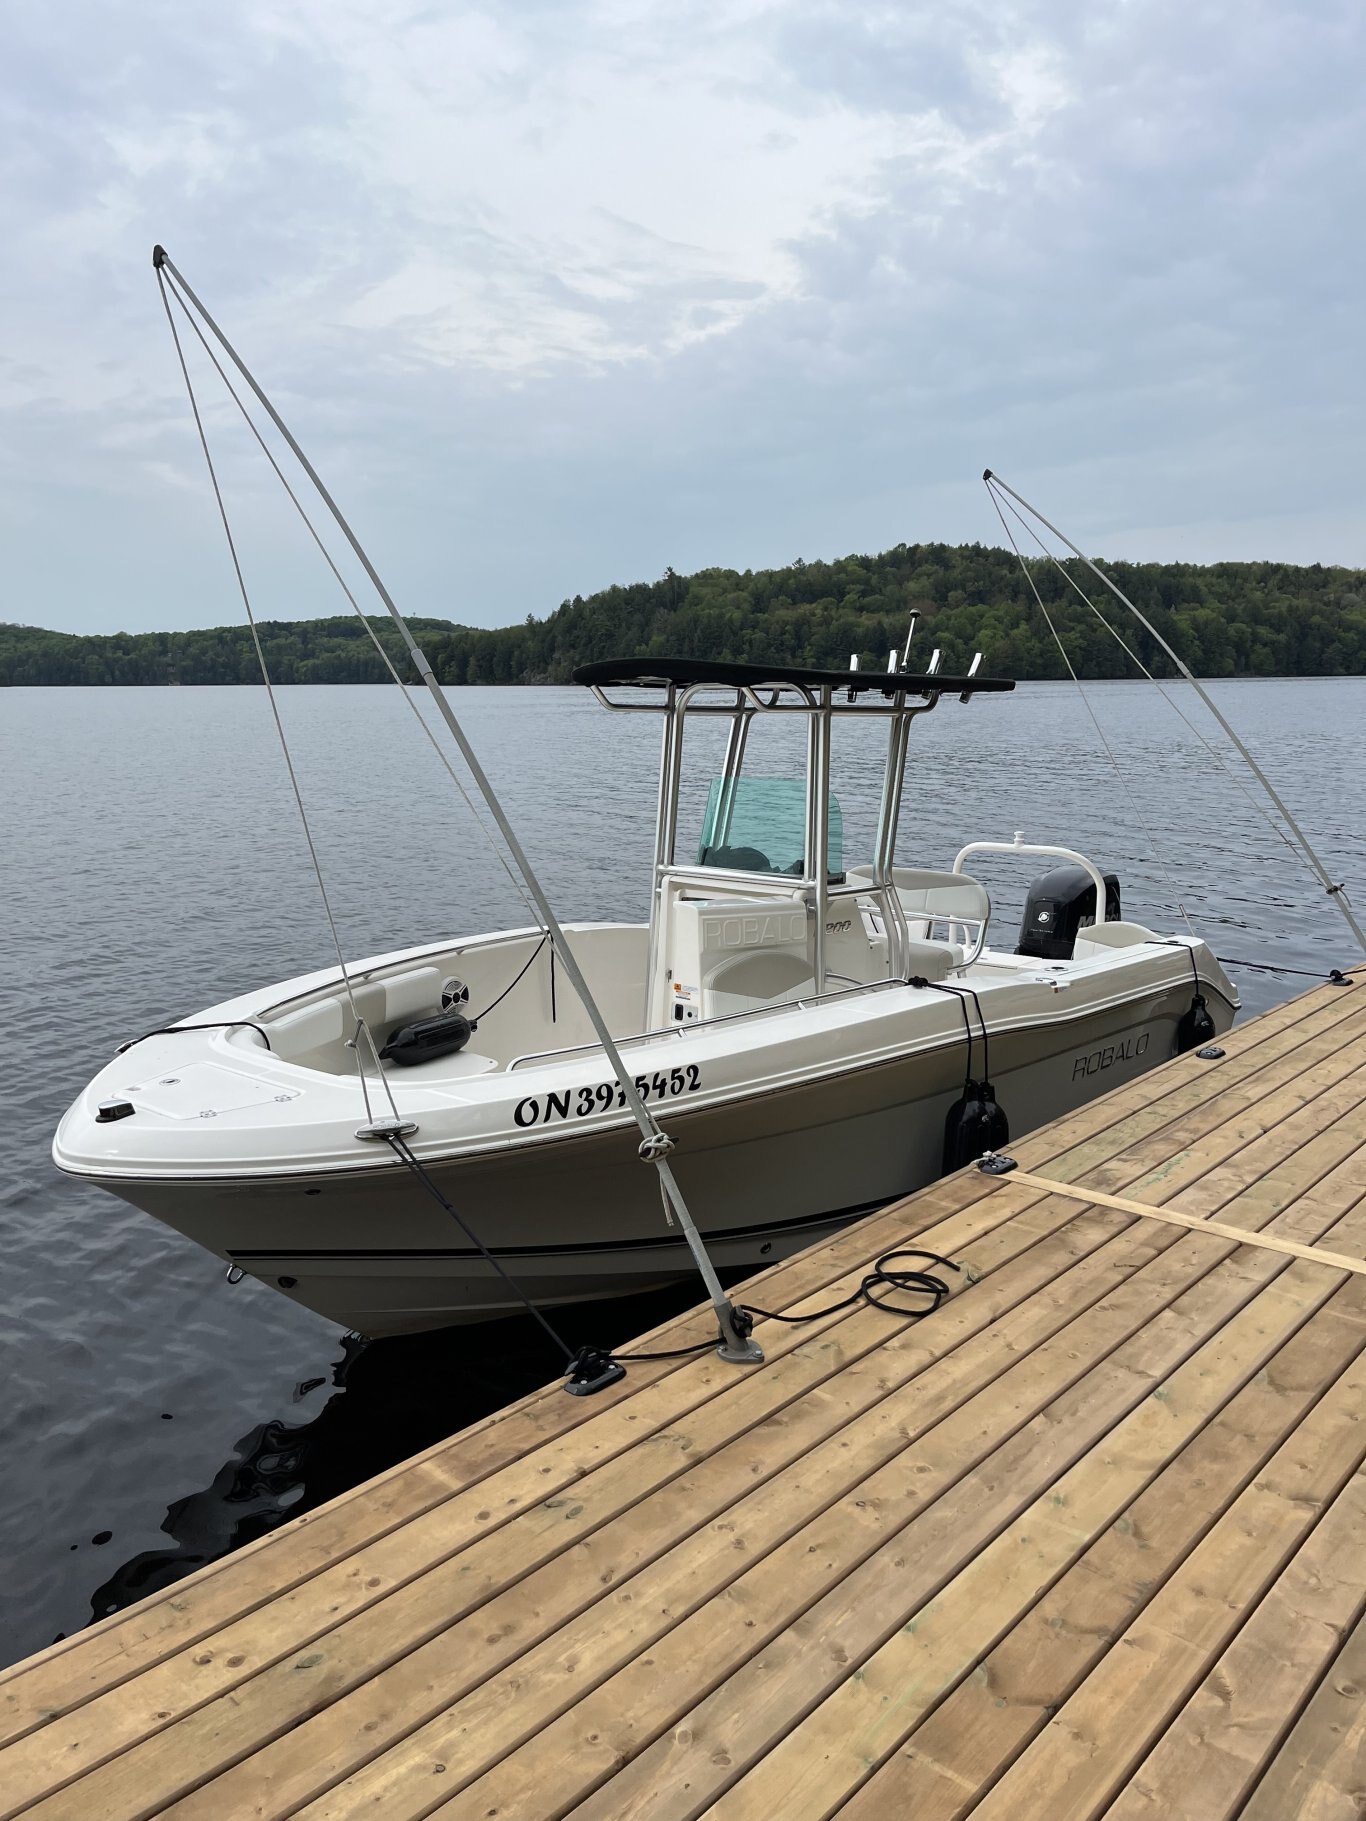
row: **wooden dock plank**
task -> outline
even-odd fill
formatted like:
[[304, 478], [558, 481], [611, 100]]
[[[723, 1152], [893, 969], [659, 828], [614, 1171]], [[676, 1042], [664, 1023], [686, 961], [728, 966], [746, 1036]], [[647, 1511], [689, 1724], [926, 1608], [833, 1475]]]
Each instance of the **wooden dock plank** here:
[[[813, 1696], [812, 1678], [836, 1675], [877, 1646], [888, 1620], [888, 1586], [897, 1588], [891, 1621], [928, 1598], [1058, 1476], [1203, 1344], [1249, 1372], [1331, 1292], [1332, 1279], [1319, 1268], [1242, 1254], [1226, 1259], [1079, 1376], [1057, 1358], [1070, 1340], [1084, 1367], [1099, 1351], [1095, 1343], [1066, 1330], [918, 1441], [893, 1467], [867, 1480], [856, 1497], [764, 1558], [720, 1597], [674, 1629], [645, 1662], [635, 1662], [478, 1782], [455, 1813], [475, 1813], [478, 1801], [514, 1814], [545, 1781], [548, 1760], [560, 1762], [559, 1787], [567, 1790], [566, 1759], [591, 1793], [607, 1770], [617, 1772], [601, 1806], [587, 1799], [582, 1813], [671, 1815], [675, 1800], [686, 1806], [706, 1784], [728, 1778], [779, 1712], [801, 1713], [800, 1689]], [[863, 1512], [874, 1513], [873, 1538], [892, 1532], [872, 1553], [851, 1543]], [[983, 1446], [1005, 1417], [1009, 1440]], [[1191, 1235], [1170, 1252], [1216, 1244]], [[317, 1814], [348, 1812], [323, 1802]]]
[[1241, 1814], [1240, 1821], [1357, 1821], [1366, 1798], [1366, 1619], [1361, 1617]]
[[890, 1814], [914, 1814], [918, 1821], [961, 1821], [1114, 1642], [1156, 1588], [1164, 1582], [1329, 1387], [1362, 1353], [1366, 1340], [1359, 1314], [1334, 1315], [1335, 1303], [1295, 1336], [1107, 1529], [1069, 1571], [902, 1743], [895, 1754], [838, 1810], [842, 1821], [871, 1821]]
[[[1101, 1206], [1198, 1232], [1207, 1232], [1236, 1243], [1258, 1245], [1290, 1257], [1359, 1275], [1366, 1275], [1366, 1260], [1331, 1250], [1321, 1245], [1311, 1246], [1270, 1234], [1255, 1235], [1250, 1229], [1205, 1217], [1184, 1214], [1170, 1207], [1163, 1207], [1096, 1192], [1079, 1185], [1072, 1185], [1067, 1193], [1085, 1205]], [[1016, 1186], [1054, 1192], [1058, 1188], [1047, 1179], [1027, 1172], [1019, 1172], [1015, 1178]]]
[[1080, 1174], [1072, 1172], [1069, 1178], [1105, 1192], [1129, 1192], [1143, 1201], [1167, 1201], [1182, 1187], [1207, 1175], [1213, 1160], [1228, 1167], [1239, 1159], [1247, 1183], [1260, 1173], [1259, 1162], [1276, 1162], [1290, 1155], [1318, 1129], [1361, 1105], [1362, 1036], [1353, 1036], [1329, 1055], [1229, 1119], [1216, 1104], [1179, 1120]]
[[[12, 1682], [24, 1668], [22, 1687], [4, 1693], [11, 1736], [18, 1736], [97, 1689], [136, 1671], [182, 1641], [194, 1642], [219, 1618], [247, 1611], [464, 1488], [481, 1481], [592, 1415], [600, 1418], [592, 1445], [599, 1457], [610, 1452], [600, 1421], [604, 1408], [636, 1398], [653, 1383], [681, 1371], [681, 1365], [634, 1364], [627, 1386], [604, 1394], [600, 1405], [562, 1398], [556, 1386], [533, 1394], [508, 1418], [493, 1419], [433, 1449], [232, 1556], [184, 1578], [169, 1600], [157, 1595], [6, 1672]], [[875, 1251], [897, 1239], [917, 1238], [940, 1219], [941, 1208], [927, 1202], [919, 1211], [875, 1224], [885, 1231], [848, 1233], [818, 1251], [780, 1265], [753, 1282], [754, 1295], [786, 1311], [841, 1295], [861, 1277]], [[684, 1345], [715, 1330], [711, 1317], [694, 1312], [633, 1344], [637, 1348]], [[223, 1586], [220, 1604], [213, 1601], [228, 1568], [264, 1551], [272, 1564], [252, 1579], [262, 1598], [242, 1604], [242, 1590]], [[688, 1399], [701, 1402], [712, 1388], [733, 1382], [734, 1369], [714, 1367], [706, 1356], [687, 1367], [693, 1382]], [[986, 1201], [980, 1183], [942, 1185], [944, 1210]], [[628, 1446], [646, 1426], [639, 1406], [628, 1413]], [[1004, 1216], [984, 1208], [977, 1219], [986, 1232]], [[783, 1350], [781, 1331], [768, 1342], [771, 1356]], [[971, 1229], [930, 1237], [950, 1243]], [[461, 1451], [458, 1465], [450, 1458], [457, 1443]]]
[[[0, 1813], [51, 1821], [382, 1816], [643, 1818], [874, 1815], [1134, 1817], [1162, 1812], [1208, 1762], [1196, 1816], [1272, 1821], [1278, 1789], [1329, 1814], [1351, 1794], [1360, 1730], [1353, 1634], [1366, 1594], [1360, 1523], [1366, 1279], [1266, 1249], [1259, 1236], [1366, 1257], [1366, 994], [1327, 986], [1229, 1034], [1221, 1062], [1182, 1057], [1010, 1147], [1023, 1167], [1014, 1181], [964, 1172], [763, 1273], [741, 1299], [819, 1318], [800, 1329], [764, 1323], [765, 1368], [741, 1374], [713, 1358], [633, 1364], [624, 1386], [582, 1403], [549, 1386], [371, 1484], [0, 1677]], [[866, 1309], [822, 1314], [880, 1252], [906, 1240], [970, 1263], [975, 1279], [918, 1328]], [[662, 1325], [637, 1351], [707, 1338], [703, 1310]], [[1126, 1717], [1122, 1750], [1102, 1725], [1120, 1697]]]
[[[803, 1615], [782, 1638], [705, 1701], [685, 1712], [682, 1729], [705, 1750], [678, 1752], [676, 1738], [665, 1738], [616, 1778], [601, 1802], [584, 1803], [582, 1815], [701, 1813], [700, 1794], [718, 1798], [741, 1772], [763, 1757], [763, 1773], [749, 1784], [753, 1802], [737, 1797], [736, 1813], [754, 1812], [771, 1799], [786, 1816], [826, 1811], [806, 1805], [831, 1792], [817, 1783], [822, 1751], [841, 1738], [814, 1721], [815, 1737], [792, 1722], [837, 1689], [850, 1691], [838, 1705], [840, 1726], [850, 1723], [852, 1706], [866, 1721], [856, 1736], [862, 1776], [879, 1735], [865, 1706], [871, 1652], [889, 1649], [893, 1677], [911, 1660], [917, 1664], [893, 1721], [902, 1730], [989, 1646], [1020, 1603], [1027, 1603], [1090, 1537], [1085, 1524], [1075, 1530], [1064, 1506], [1061, 1521], [1045, 1523], [1058, 1480], [1069, 1489], [1060, 1496], [1079, 1500], [1081, 1481], [1095, 1486], [1103, 1505], [1107, 1480], [1144, 1483], [1316, 1306], [1322, 1287], [1288, 1281], [1294, 1273], [1323, 1276], [1312, 1267], [1296, 1265], [1165, 1378], [1161, 1375], [1175, 1354], [1158, 1348], [1156, 1322], [1143, 1332], [1135, 1349], [1147, 1370], [1140, 1397], [1123, 1410], [1116, 1441], [1112, 1410], [1097, 1430], [1070, 1398], [1060, 1399], [1053, 1420], [1084, 1427], [1085, 1447], [1056, 1456], [1054, 1464], [1076, 1475], [1052, 1474], [1033, 1485], [1012, 1477], [1013, 1507], [1009, 1530], [997, 1523], [984, 1535], [965, 1513], [955, 1514], [975, 1545], [965, 1557], [950, 1536], [934, 1538], [952, 1580], [921, 1581], [908, 1562], [886, 1554]], [[882, 1680], [875, 1674], [870, 1692], [878, 1720], [886, 1713]], [[1120, 1449], [1131, 1434], [1136, 1438], [1137, 1457], [1127, 1462]], [[638, 1806], [621, 1806], [623, 1793], [635, 1794]]]
[[[1133, 1414], [1021, 1516], [1017, 1524], [978, 1555], [939, 1597], [921, 1609], [799, 1726], [788, 1731], [751, 1773], [706, 1811], [721, 1821], [754, 1821], [776, 1811], [796, 1821], [835, 1813], [869, 1773], [943, 1693], [969, 1671], [988, 1646], [1009, 1632], [1043, 1592], [1086, 1552], [1152, 1478], [1153, 1464], [1171, 1454], [1170, 1410], [1151, 1401]], [[1354, 1399], [1366, 1389], [1366, 1370], [1348, 1380]], [[1200, 1373], [1202, 1396], [1218, 1390], [1195, 1360]], [[1179, 1398], [1181, 1373], [1169, 1381], [1168, 1395]], [[1016, 1807], [1014, 1814], [1053, 1813], [1049, 1808]], [[1199, 1434], [1201, 1413], [1193, 1412], [1189, 1434]], [[1333, 1431], [1335, 1437], [1350, 1433], [1349, 1416]], [[1189, 1816], [1189, 1805], [1164, 1811]]]
[[[1047, 1813], [1058, 1821], [1080, 1821], [1099, 1814], [1258, 1604], [1337, 1493], [1350, 1479], [1355, 1487], [1349, 1509], [1360, 1512], [1361, 1466], [1366, 1447], [1360, 1413], [1366, 1383], [1351, 1373], [1341, 1383], [1348, 1397], [1327, 1395], [1291, 1442], [1214, 1527], [974, 1812], [975, 1821], [1006, 1821], [1023, 1813]], [[1346, 1536], [1349, 1546], [1359, 1550], [1359, 1517], [1357, 1538]], [[1122, 1733], [1113, 1723], [1122, 1711]]]
[[[994, 1335], [995, 1361], [983, 1346], [978, 1352], [981, 1363], [968, 1378], [971, 1355], [967, 1348], [937, 1372], [928, 1371], [910, 1387], [911, 1395], [888, 1401], [877, 1413], [877, 1426], [861, 1422], [850, 1436], [836, 1435], [825, 1447], [809, 1447], [789, 1475], [766, 1492], [754, 1492], [715, 1525], [708, 1541], [709, 1561], [698, 1555], [695, 1546], [675, 1553], [665, 1577], [633, 1582], [621, 1599], [629, 1604], [635, 1627], [652, 1622], [645, 1615], [657, 1611], [680, 1617], [716, 1584], [722, 1585], [744, 1568], [749, 1552], [740, 1542], [750, 1532], [780, 1540], [810, 1505], [824, 1503], [902, 1447], [910, 1436], [1015, 1357], [1015, 1345], [1003, 1350]], [[1058, 1330], [1081, 1303], [1097, 1298], [1114, 1284], [1114, 1264], [1106, 1259], [1092, 1275], [1091, 1287], [1084, 1293], [1077, 1269], [1034, 1301], [1040, 1334]], [[602, 1616], [594, 1614], [574, 1634], [560, 1633], [543, 1657], [550, 1666], [569, 1653], [584, 1667], [589, 1655], [607, 1648], [620, 1655], [621, 1637], [602, 1633]], [[423, 1695], [429, 1703], [442, 1687], [451, 1690], [450, 1670], [468, 1651], [479, 1668], [478, 1626], [472, 1626], [470, 1639], [449, 1633], [431, 1654], [448, 1659], [442, 1677], [434, 1677]], [[671, 1532], [687, 1536], [696, 1526], [693, 1489], [680, 1487], [681, 1508], [669, 1513]], [[523, 1658], [512, 1678], [520, 1692], [519, 1712], [536, 1715], [541, 1709], [526, 1697], [537, 1663]], [[498, 1601], [480, 1614], [499, 1635], [508, 1627], [507, 1601]], [[549, 1671], [562, 1700], [563, 1672]], [[499, 1690], [487, 1689], [484, 1699], [501, 1700]], [[299, 1743], [306, 1753], [320, 1740]], [[710, 1514], [711, 1501], [705, 1502], [700, 1515]]]
[[[1076, 1702], [1065, 1702], [1052, 1718], [1047, 1682], [1035, 1698], [1037, 1723], [1045, 1728], [1041, 1752], [1025, 1754], [1017, 1770], [992, 1783], [998, 1760], [972, 1733], [958, 1731], [946, 1705], [938, 1732], [923, 1728], [924, 1740], [949, 1744], [949, 1763], [919, 1761], [915, 1744], [859, 1797], [836, 1811], [847, 1818], [905, 1812], [999, 1818], [1036, 1813], [1069, 1817], [1144, 1813], [1187, 1816], [1235, 1814], [1239, 1796], [1220, 1806], [1220, 1768], [1197, 1751], [1155, 1806], [1110, 1808], [1105, 1806], [1167, 1710], [1180, 1706], [1183, 1690], [1211, 1658], [1219, 1637], [1232, 1631], [1260, 1597], [1259, 1577], [1275, 1574], [1284, 1563], [1287, 1582], [1300, 1561], [1306, 1586], [1325, 1574], [1325, 1563], [1346, 1559], [1351, 1587], [1322, 1595], [1326, 1608], [1340, 1614], [1361, 1601], [1362, 1555], [1357, 1539], [1366, 1482], [1359, 1460], [1341, 1493], [1331, 1487], [1366, 1449], [1359, 1445], [1345, 1468], [1335, 1459], [1312, 1461], [1293, 1440], [1280, 1449], [1273, 1465], [1285, 1476], [1273, 1495], [1254, 1484], [1235, 1502], [1173, 1578], [1174, 1590], [1185, 1575], [1198, 1584], [1185, 1591], [1188, 1603], [1204, 1601], [1206, 1637], [1163, 1633], [1168, 1662], [1129, 1654], [1143, 1634], [1135, 1627], [1113, 1648], [1107, 1634], [1100, 1669]], [[1359, 1362], [1340, 1387], [1346, 1395], [1326, 1399], [1309, 1434], [1333, 1444], [1351, 1432], [1366, 1379]], [[888, 1807], [913, 1788], [932, 1795], [926, 1808], [909, 1811]], [[1229, 1562], [1210, 1586], [1198, 1581], [1220, 1550]], [[1321, 1534], [1313, 1527], [1327, 1504], [1332, 1522]], [[1297, 1558], [1291, 1554], [1307, 1531], [1311, 1539]], [[1284, 1709], [1274, 1720], [1282, 1729], [1289, 1721]], [[1064, 1743], [1050, 1756], [1045, 1748], [1059, 1739]], [[1337, 1415], [1337, 1424], [1324, 1427], [1326, 1415]]]
[[1301, 1708], [1366, 1607], [1366, 1552], [1358, 1546], [1366, 1521], [1366, 1473], [1359, 1472], [1346, 1487], [1105, 1814], [1108, 1821], [1145, 1821], [1179, 1812], [1183, 1821], [1225, 1821], [1237, 1814]]

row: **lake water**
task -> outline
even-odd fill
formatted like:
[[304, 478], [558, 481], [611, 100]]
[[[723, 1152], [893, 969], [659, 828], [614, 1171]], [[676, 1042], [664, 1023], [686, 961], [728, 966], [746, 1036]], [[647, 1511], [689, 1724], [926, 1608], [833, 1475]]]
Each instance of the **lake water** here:
[[[329, 963], [328, 938], [263, 691], [177, 688], [161, 690], [13, 690], [0, 694], [0, 852], [4, 856], [0, 1161], [0, 1494], [0, 1662], [28, 1653], [302, 1511], [553, 1375], [556, 1360], [524, 1322], [364, 1346], [249, 1280], [231, 1288], [218, 1261], [136, 1211], [56, 1173], [47, 1151], [59, 1114], [119, 1042], [239, 991]], [[1353, 958], [1347, 932], [1317, 886], [1161, 698], [1147, 685], [1091, 685], [1099, 725], [1125, 773], [1146, 832], [1072, 686], [1039, 684], [1004, 698], [945, 703], [914, 730], [900, 858], [945, 867], [966, 840], [1012, 835], [1078, 847], [1121, 876], [1125, 913], [1160, 929], [1177, 927], [1176, 897], [1220, 955], [1319, 973]], [[347, 951], [355, 955], [528, 921], [524, 908], [394, 688], [288, 688], [279, 694]], [[658, 732], [653, 717], [606, 714], [582, 690], [454, 690], [456, 705], [563, 917], [641, 918], [651, 853]], [[1366, 772], [1366, 679], [1216, 684], [1214, 691], [1359, 905], [1366, 905], [1360, 804]], [[691, 1290], [567, 1315], [571, 1340], [622, 1341], [697, 1297]], [[1030, 864], [983, 860], [1004, 937], [1017, 921]], [[1310, 985], [1294, 975], [1232, 969], [1251, 1012]], [[862, 819], [848, 801], [847, 851]]]

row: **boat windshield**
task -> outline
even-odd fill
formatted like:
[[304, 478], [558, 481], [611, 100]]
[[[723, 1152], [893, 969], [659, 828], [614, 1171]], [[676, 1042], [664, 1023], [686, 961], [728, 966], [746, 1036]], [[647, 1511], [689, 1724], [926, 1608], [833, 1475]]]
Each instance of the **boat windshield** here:
[[[806, 785], [802, 779], [743, 777], [711, 781], [697, 858], [699, 865], [800, 877], [805, 875]], [[829, 865], [832, 875], [842, 872], [842, 816], [833, 793], [829, 805]]]

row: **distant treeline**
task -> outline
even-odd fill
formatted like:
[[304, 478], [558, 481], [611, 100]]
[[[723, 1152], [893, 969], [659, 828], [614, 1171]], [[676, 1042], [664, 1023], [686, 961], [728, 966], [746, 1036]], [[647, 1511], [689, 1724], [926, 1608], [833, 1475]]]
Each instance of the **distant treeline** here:
[[[902, 645], [912, 610], [922, 614], [913, 653], [923, 663], [938, 645], [949, 673], [984, 651], [984, 672], [1024, 679], [1063, 678], [1066, 666], [1013, 553], [977, 545], [919, 544], [881, 553], [758, 571], [708, 570], [576, 596], [545, 618], [495, 630], [430, 619], [412, 621], [441, 680], [455, 685], [560, 683], [580, 663], [626, 655], [671, 655], [844, 668], [855, 651], [866, 666]], [[1366, 671], [1366, 571], [1273, 563], [1115, 564], [1106, 570], [1199, 674], [1214, 676], [1357, 674]], [[77, 636], [0, 623], [0, 685], [236, 684], [260, 681], [256, 658], [246, 626], [187, 632]], [[266, 622], [261, 633], [272, 677], [282, 683], [372, 683], [387, 675], [358, 620], [352, 616], [301, 622]], [[1029, 572], [1081, 676], [1098, 679], [1136, 674], [1131, 660], [1057, 567], [1039, 558]], [[1148, 668], [1163, 676], [1172, 668], [1149, 635], [1075, 563], [1069, 569]], [[410, 676], [392, 628], [380, 613], [374, 621], [403, 676]]]

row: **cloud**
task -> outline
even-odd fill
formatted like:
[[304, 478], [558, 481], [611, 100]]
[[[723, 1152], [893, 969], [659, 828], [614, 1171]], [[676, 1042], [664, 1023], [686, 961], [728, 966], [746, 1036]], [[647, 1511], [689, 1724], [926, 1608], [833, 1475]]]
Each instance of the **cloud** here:
[[[55, 625], [188, 624], [232, 615], [197, 455], [147, 260], [160, 238], [248, 356], [414, 608], [497, 624], [606, 582], [713, 562], [756, 564], [924, 538], [998, 537], [975, 477], [990, 463], [1096, 549], [1122, 555], [1366, 561], [1353, 469], [1364, 397], [1358, 350], [1366, 27], [1355, 4], [1072, 3], [889, 7], [866, 0], [683, 1], [666, 11], [631, 0], [490, 8], [285, 0], [232, 10], [132, 0], [116, 15], [83, 0], [60, 13], [19, 0], [0, 29], [0, 225], [13, 259], [0, 304], [0, 517], [9, 523], [18, 617]], [[301, 612], [332, 605], [224, 408], [210, 418], [262, 578]]]

